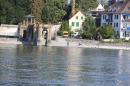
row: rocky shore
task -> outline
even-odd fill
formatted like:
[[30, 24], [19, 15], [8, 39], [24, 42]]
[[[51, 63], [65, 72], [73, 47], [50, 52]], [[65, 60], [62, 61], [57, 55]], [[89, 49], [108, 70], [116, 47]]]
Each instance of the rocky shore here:
[[[58, 46], [62, 47], [60, 46], [64, 47], [68, 46], [66, 47], [76, 47], [91, 48], [95, 48], [110, 49], [119, 49], [130, 50], [130, 43], [123, 42], [119, 43], [101, 43], [100, 41], [92, 40], [77, 39], [71, 38], [67, 38], [57, 37], [56, 40], [52, 40], [51, 45], [52, 46]], [[10, 39], [6, 38], [8, 39], [0, 39], [0, 43], [4, 43], [15, 44], [32, 44], [32, 42], [25, 42], [17, 41], [17, 39]], [[44, 47], [45, 43], [44, 41], [42, 45], [43, 45]]]
[[95, 48], [110, 49], [119, 49], [130, 50], [130, 43], [125, 42], [117, 43], [101, 43], [100, 41], [92, 40], [77, 39], [68, 38], [64, 38], [58, 37], [57, 41], [53, 41], [52, 44], [52, 46], [63, 46], [78, 47], [91, 48]]

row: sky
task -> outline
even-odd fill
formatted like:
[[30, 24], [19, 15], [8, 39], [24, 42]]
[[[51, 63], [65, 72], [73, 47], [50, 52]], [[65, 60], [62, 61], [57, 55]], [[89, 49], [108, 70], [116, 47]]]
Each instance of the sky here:
[[70, 3], [70, 0], [68, 0], [68, 3]]

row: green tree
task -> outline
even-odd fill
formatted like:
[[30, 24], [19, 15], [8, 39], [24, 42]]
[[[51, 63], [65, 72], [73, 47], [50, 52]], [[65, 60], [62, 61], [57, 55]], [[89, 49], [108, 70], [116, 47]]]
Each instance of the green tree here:
[[60, 30], [63, 31], [65, 30], [65, 21], [62, 21], [61, 27]]
[[67, 3], [67, 0], [44, 0], [44, 6], [42, 12], [42, 21], [45, 23], [49, 22], [54, 23], [58, 23], [56, 22], [62, 21], [62, 20], [66, 14], [65, 7]]
[[59, 30], [63, 31], [67, 31], [70, 32], [71, 29], [69, 28], [69, 24], [67, 20], [63, 21], [62, 20], [61, 29]]
[[69, 4], [68, 3], [65, 7], [66, 14], [63, 19], [64, 20], [69, 20], [69, 19], [71, 15], [71, 5]]
[[14, 15], [15, 13], [14, 8], [10, 2], [7, 1], [9, 0], [3, 0], [5, 1], [1, 0], [0, 1], [0, 19], [1, 23], [11, 24], [12, 22], [13, 17], [14, 19]]
[[102, 36], [104, 39], [108, 39], [112, 37], [114, 34], [114, 28], [110, 25], [101, 25], [103, 26], [99, 27], [98, 31]]
[[43, 0], [31, 0], [30, 9], [31, 7], [31, 14], [37, 17], [36, 19], [38, 19], [36, 20], [41, 22], [41, 18], [43, 6]]
[[57, 33], [58, 35], [62, 35], [63, 30], [64, 31], [68, 31], [69, 34], [71, 34], [71, 29], [69, 28], [69, 24], [67, 20], [64, 21], [63, 20], [60, 28], [60, 29]]
[[23, 16], [27, 14], [29, 11], [30, 13], [29, 8], [30, 10], [29, 5], [29, 0], [0, 0], [0, 19], [1, 23], [12, 24], [17, 24], [23, 20]]
[[82, 10], [85, 12], [87, 12], [92, 9], [97, 7], [98, 5], [98, 1], [96, 0], [76, 0], [76, 9], [77, 11]]
[[96, 29], [95, 20], [91, 17], [93, 16], [87, 16], [84, 21], [82, 25], [84, 33], [83, 32], [84, 38], [86, 37], [87, 38], [91, 38], [91, 37], [95, 38], [96, 36]]

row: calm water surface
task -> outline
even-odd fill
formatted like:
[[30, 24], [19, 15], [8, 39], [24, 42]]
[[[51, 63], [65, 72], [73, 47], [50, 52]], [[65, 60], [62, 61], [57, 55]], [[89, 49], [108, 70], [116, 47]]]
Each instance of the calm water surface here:
[[64, 47], [48, 47], [40, 46], [20, 45], [4, 44], [0, 44], [0, 86], [129, 86], [130, 84], [130, 51], [126, 50], [115, 50], [95, 49], [82, 48]]

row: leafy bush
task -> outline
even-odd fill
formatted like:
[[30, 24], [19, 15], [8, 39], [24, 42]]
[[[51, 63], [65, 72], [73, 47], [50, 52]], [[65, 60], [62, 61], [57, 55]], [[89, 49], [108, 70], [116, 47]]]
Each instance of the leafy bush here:
[[58, 29], [57, 34], [58, 36], [62, 36], [62, 34], [63, 32], [59, 30]]
[[[85, 18], [84, 22], [83, 22], [82, 27], [83, 27], [83, 31], [87, 31], [87, 32], [84, 32], [89, 34], [86, 34], [86, 36], [87, 38], [90, 38], [90, 35], [92, 38], [95, 38], [96, 37], [96, 25], [95, 25], [95, 19], [94, 20], [92, 16], [88, 16]], [[85, 37], [84, 35], [83, 35]], [[83, 34], [84, 34], [84, 33]]]
[[55, 40], [56, 40], [56, 37], [53, 37], [50, 39]]
[[93, 34], [88, 31], [84, 31], [81, 35], [84, 40], [86, 38], [91, 39], [93, 35], [91, 35]]
[[124, 40], [124, 42], [130, 42], [130, 40]]
[[114, 39], [113, 43], [114, 41], [114, 43], [118, 43], [122, 42], [122, 39]]
[[99, 27], [98, 31], [102, 36], [104, 39], [108, 39], [112, 37], [114, 34], [114, 28], [110, 25], [101, 25], [103, 26]]

